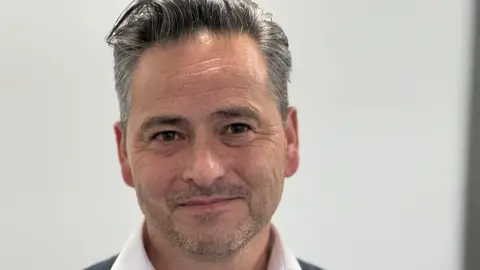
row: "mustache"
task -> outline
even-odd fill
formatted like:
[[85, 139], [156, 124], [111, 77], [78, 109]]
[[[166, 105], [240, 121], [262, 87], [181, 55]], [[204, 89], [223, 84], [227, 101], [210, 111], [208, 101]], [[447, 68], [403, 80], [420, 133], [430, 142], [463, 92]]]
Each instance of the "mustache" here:
[[237, 185], [231, 185], [217, 184], [210, 186], [206, 187], [200, 186], [194, 184], [190, 184], [188, 188], [174, 193], [167, 197], [167, 203], [170, 209], [172, 209], [181, 204], [194, 198], [224, 197], [241, 198], [247, 199], [250, 198], [250, 190], [245, 187]]

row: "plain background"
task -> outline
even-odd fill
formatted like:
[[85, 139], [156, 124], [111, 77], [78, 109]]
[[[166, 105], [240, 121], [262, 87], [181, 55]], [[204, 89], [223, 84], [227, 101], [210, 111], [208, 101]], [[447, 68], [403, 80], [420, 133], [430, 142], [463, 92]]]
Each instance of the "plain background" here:
[[[290, 37], [294, 68], [290, 92], [292, 104], [299, 108], [301, 147], [301, 168], [297, 175], [288, 179], [283, 200], [274, 220], [285, 240], [298, 256], [331, 270], [398, 270], [411, 269], [434, 270], [459, 270], [461, 266], [466, 136], [473, 9], [471, 0], [315, 0], [271, 1], [258, 1], [272, 13]], [[0, 214], [0, 269], [79, 269], [118, 252], [140, 218], [134, 193], [123, 184], [117, 162], [112, 124], [118, 117], [118, 108], [113, 86], [111, 49], [102, 40], [129, 0], [41, 1], [2, 1], [0, 21], [0, 160], [1, 164]]]

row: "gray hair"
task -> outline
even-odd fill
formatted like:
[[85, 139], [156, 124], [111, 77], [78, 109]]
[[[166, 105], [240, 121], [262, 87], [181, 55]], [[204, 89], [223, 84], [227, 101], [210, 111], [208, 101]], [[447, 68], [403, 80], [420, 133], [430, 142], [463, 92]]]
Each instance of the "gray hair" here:
[[120, 120], [125, 128], [130, 113], [131, 93], [130, 86], [132, 73], [141, 54], [146, 50], [156, 44], [164, 44], [177, 41], [181, 38], [202, 30], [207, 30], [216, 34], [246, 33], [257, 42], [266, 60], [267, 70], [270, 80], [270, 88], [275, 98], [283, 120], [285, 120], [289, 104], [288, 99], [288, 86], [291, 70], [291, 55], [289, 49], [288, 38], [280, 26], [272, 20], [272, 15], [259, 8], [257, 4], [250, 0], [138, 0], [132, 2], [119, 17], [111, 31], [106, 38], [107, 43], [114, 48], [114, 71], [115, 85], [120, 107]]

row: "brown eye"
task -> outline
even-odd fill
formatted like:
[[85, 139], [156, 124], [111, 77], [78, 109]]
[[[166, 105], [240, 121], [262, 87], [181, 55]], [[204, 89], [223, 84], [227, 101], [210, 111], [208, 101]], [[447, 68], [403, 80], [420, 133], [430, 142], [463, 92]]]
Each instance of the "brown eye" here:
[[160, 140], [166, 142], [173, 141], [179, 137], [178, 133], [174, 131], [162, 131], [164, 132], [159, 132], [153, 135], [152, 139], [155, 140]]
[[249, 126], [245, 124], [232, 124], [228, 126], [227, 131], [228, 133], [235, 134], [239, 134], [247, 132], [250, 130], [250, 126]]

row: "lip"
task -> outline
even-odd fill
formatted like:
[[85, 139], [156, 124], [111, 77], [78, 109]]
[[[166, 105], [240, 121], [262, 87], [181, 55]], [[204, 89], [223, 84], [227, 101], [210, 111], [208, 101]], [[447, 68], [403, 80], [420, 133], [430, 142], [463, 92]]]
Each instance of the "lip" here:
[[179, 208], [181, 209], [198, 213], [203, 212], [214, 212], [222, 210], [226, 207], [232, 202], [240, 198], [234, 197], [216, 197], [214, 198], [203, 198], [193, 199], [183, 202], [179, 204]]
[[183, 206], [190, 206], [203, 205], [207, 205], [217, 203], [219, 202], [232, 200], [237, 198], [231, 197], [212, 197], [210, 198], [197, 198], [191, 199], [187, 201], [183, 202], [178, 205]]

